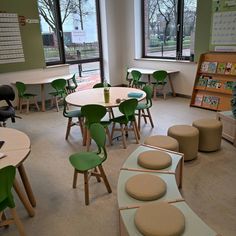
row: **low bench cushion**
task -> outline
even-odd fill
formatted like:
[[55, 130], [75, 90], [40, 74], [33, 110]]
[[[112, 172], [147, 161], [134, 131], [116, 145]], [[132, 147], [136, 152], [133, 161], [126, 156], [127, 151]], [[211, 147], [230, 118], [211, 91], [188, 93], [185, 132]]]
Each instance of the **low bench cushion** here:
[[132, 197], [138, 200], [145, 201], [150, 201], [158, 199], [163, 196], [166, 192], [166, 184], [160, 177], [149, 174], [138, 174], [128, 179], [125, 185], [125, 189], [128, 194]]
[[168, 203], [162, 202], [152, 203], [146, 204], [137, 209], [134, 220], [136, 226], [141, 233], [146, 236], [177, 236], [181, 235], [184, 231], [185, 227], [185, 219], [183, 213], [179, 209], [172, 205]]
[[170, 166], [172, 162], [171, 156], [167, 153], [160, 151], [154, 151], [150, 150], [152, 151], [146, 151], [139, 154], [138, 159], [138, 164], [143, 167], [149, 169], [157, 170], [166, 168]]

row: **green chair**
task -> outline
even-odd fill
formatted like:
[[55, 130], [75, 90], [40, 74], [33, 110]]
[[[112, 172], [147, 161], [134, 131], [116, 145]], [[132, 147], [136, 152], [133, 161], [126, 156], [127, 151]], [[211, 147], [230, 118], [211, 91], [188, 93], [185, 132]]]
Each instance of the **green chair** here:
[[67, 81], [68, 86], [67, 84], [66, 88], [68, 93], [71, 93], [75, 92], [78, 86], [78, 84], [75, 77], [75, 73], [72, 78]]
[[[148, 117], [150, 121], [152, 128], [154, 127], [154, 126], [151, 115], [150, 110], [149, 110], [152, 106], [152, 98], [153, 90], [152, 86], [148, 85], [145, 85], [143, 88], [143, 90], [146, 94], [146, 103], [138, 103], [136, 110], [137, 112], [138, 110], [138, 128], [140, 131], [141, 121], [141, 117], [143, 117], [145, 122], [146, 124], [147, 122], [146, 117]], [[146, 115], [145, 111], [146, 109], [147, 113]]]
[[84, 126], [83, 139], [83, 143], [84, 147], [86, 144], [88, 152], [90, 144], [91, 143], [91, 139], [89, 131], [91, 124], [95, 123], [99, 123], [102, 124], [106, 131], [110, 146], [112, 143], [112, 142], [109, 129], [108, 128], [109, 124], [110, 126], [110, 121], [106, 121], [102, 120], [106, 114], [107, 111], [105, 107], [101, 105], [95, 104], [90, 104], [82, 106], [81, 111], [81, 112], [85, 119]]
[[27, 114], [29, 111], [30, 99], [32, 98], [34, 99], [34, 103], [38, 111], [40, 110], [38, 105], [36, 96], [38, 95], [31, 93], [26, 93], [26, 85], [22, 82], [17, 81], [16, 83], [16, 87], [18, 91], [18, 99], [19, 97], [18, 106], [18, 110], [19, 108], [21, 114], [22, 110], [22, 106], [25, 105], [26, 105]]
[[167, 71], [161, 70], [157, 70], [159, 71], [155, 71], [152, 75], [155, 81], [155, 82], [151, 83], [154, 85], [153, 88], [154, 95], [154, 99], [156, 99], [157, 90], [163, 91], [162, 92], [165, 100], [166, 98], [166, 93], [165, 89], [167, 82], [166, 78], [168, 74]]
[[[140, 136], [135, 117], [135, 110], [138, 104], [138, 103], [137, 99], [129, 99], [120, 103], [119, 108], [119, 110], [123, 115], [116, 117], [110, 120], [113, 123], [111, 136], [113, 139], [114, 131], [121, 131], [122, 135], [123, 147], [125, 148], [127, 147], [126, 142], [125, 136], [127, 132], [127, 136], [128, 135], [128, 131], [133, 131], [136, 139], [136, 143], [139, 143]], [[117, 123], [120, 125], [120, 129], [115, 127]], [[128, 125], [130, 124], [130, 126], [128, 129]]]
[[[102, 178], [104, 182], [107, 189], [108, 193], [111, 193], [112, 191], [102, 166], [102, 164], [107, 158], [107, 152], [105, 146], [106, 140], [106, 136], [105, 131], [103, 125], [102, 125], [98, 123], [95, 123], [91, 124], [89, 129], [92, 138], [96, 143], [98, 148], [97, 152], [83, 152], [72, 154], [69, 158], [70, 162], [74, 168], [73, 188], [76, 188], [77, 178], [78, 173], [84, 174], [84, 180], [85, 200], [85, 204], [88, 205], [89, 203], [89, 178], [90, 176], [94, 176], [96, 177], [98, 182], [101, 182], [101, 178]], [[98, 171], [99, 168], [100, 174]]]
[[56, 79], [51, 82], [51, 86], [53, 87], [55, 91], [49, 93], [52, 97], [51, 101], [51, 105], [52, 107], [54, 103], [55, 103], [57, 110], [58, 111], [59, 111], [59, 107], [58, 105], [59, 101], [63, 100], [66, 95], [67, 95], [66, 86], [66, 80], [64, 79]]
[[[80, 126], [82, 137], [83, 135], [83, 117], [80, 109], [76, 110], [74, 110], [68, 111], [67, 108], [68, 107], [64, 97], [64, 103], [63, 116], [67, 118], [68, 118], [68, 122], [67, 127], [65, 139], [67, 140], [70, 133], [70, 131], [71, 127], [75, 125], [79, 125]], [[73, 122], [73, 118], [77, 118], [78, 120], [78, 122]]]
[[140, 81], [141, 77], [142, 77], [142, 73], [141, 72], [136, 70], [132, 70], [131, 72], [132, 78], [132, 85], [131, 87], [141, 88], [147, 83], [143, 81]]
[[[20, 220], [16, 211], [15, 206], [14, 199], [12, 194], [11, 191], [15, 177], [16, 169], [12, 166], [8, 166], [1, 169], [0, 170], [0, 227], [6, 227], [10, 224], [11, 224], [15, 223], [18, 230], [20, 236], [24, 236], [25, 234], [24, 228]], [[6, 208], [9, 208], [12, 216], [12, 218], [8, 219], [7, 219], [5, 214], [4, 211]]]
[[[103, 88], [104, 87], [104, 83], [98, 83], [94, 85], [93, 88]], [[106, 83], [107, 87], [111, 87], [112, 86], [108, 83]]]

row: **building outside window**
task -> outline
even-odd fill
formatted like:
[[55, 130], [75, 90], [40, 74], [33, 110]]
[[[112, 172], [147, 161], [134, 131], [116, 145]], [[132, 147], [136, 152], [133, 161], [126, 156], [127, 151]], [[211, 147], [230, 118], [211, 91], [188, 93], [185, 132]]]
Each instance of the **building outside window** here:
[[142, 0], [142, 9], [143, 31], [143, 57], [163, 58], [181, 60], [192, 60], [194, 52], [194, 34], [195, 30], [196, 10], [197, 0]]

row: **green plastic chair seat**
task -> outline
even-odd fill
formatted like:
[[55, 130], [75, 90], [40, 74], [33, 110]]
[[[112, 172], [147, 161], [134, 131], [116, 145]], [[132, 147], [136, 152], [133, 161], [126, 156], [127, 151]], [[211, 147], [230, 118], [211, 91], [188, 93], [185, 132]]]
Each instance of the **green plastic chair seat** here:
[[143, 103], [139, 103], [136, 108], [136, 110], [141, 110], [146, 109], [150, 107], [148, 104]]
[[29, 99], [31, 97], [38, 96], [35, 94], [30, 93], [26, 93], [23, 95], [18, 97], [25, 98]]
[[133, 116], [129, 116], [127, 119], [127, 116], [123, 115], [121, 116], [119, 116], [112, 119], [110, 120], [113, 122], [127, 125], [130, 121], [134, 121], [135, 119], [135, 117]]
[[[104, 87], [104, 83], [98, 83], [94, 85], [93, 88], [103, 88]], [[109, 83], [106, 83], [107, 88], [108, 87], [112, 87], [111, 86]]]
[[70, 162], [74, 167], [76, 170], [81, 171], [86, 171], [94, 168], [99, 165], [103, 162], [103, 160], [98, 154], [91, 152], [80, 152], [82, 153], [77, 153], [70, 156]]
[[67, 94], [66, 93], [63, 89], [63, 91], [57, 91], [49, 92], [50, 95], [55, 96], [59, 96], [63, 97]]
[[69, 80], [68, 81], [68, 85], [66, 87], [67, 90], [71, 92], [75, 92], [75, 91], [78, 86], [78, 84], [75, 77], [75, 73], [72, 78]]

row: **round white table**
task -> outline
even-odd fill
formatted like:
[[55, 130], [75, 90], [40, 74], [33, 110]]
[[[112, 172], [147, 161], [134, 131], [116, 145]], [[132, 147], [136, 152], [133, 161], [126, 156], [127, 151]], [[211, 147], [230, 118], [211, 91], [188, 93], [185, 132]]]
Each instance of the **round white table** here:
[[96, 88], [79, 91], [68, 95], [66, 98], [66, 102], [71, 105], [78, 106], [80, 107], [84, 105], [91, 104], [97, 104], [105, 106], [107, 108], [117, 107], [120, 105], [116, 101], [118, 98], [122, 100], [126, 100], [132, 98], [127, 96], [130, 93], [141, 93], [142, 95], [141, 97], [136, 99], [139, 101], [143, 100], [146, 96], [145, 92], [139, 89], [127, 87], [110, 87], [110, 101], [109, 103], [105, 103], [104, 98], [104, 88]]
[[14, 184], [14, 188], [30, 216], [34, 216], [34, 211], [33, 207], [36, 206], [36, 203], [34, 195], [23, 164], [26, 159], [30, 153], [31, 149], [30, 148], [30, 140], [28, 136], [24, 133], [18, 130], [10, 128], [4, 128], [0, 127], [0, 141], [4, 141], [4, 143], [0, 149], [0, 152], [5, 154], [6, 156], [0, 159], [0, 169], [10, 165], [15, 166], [18, 170], [28, 198], [26, 198], [24, 193], [22, 192], [16, 179], [15, 178]]

